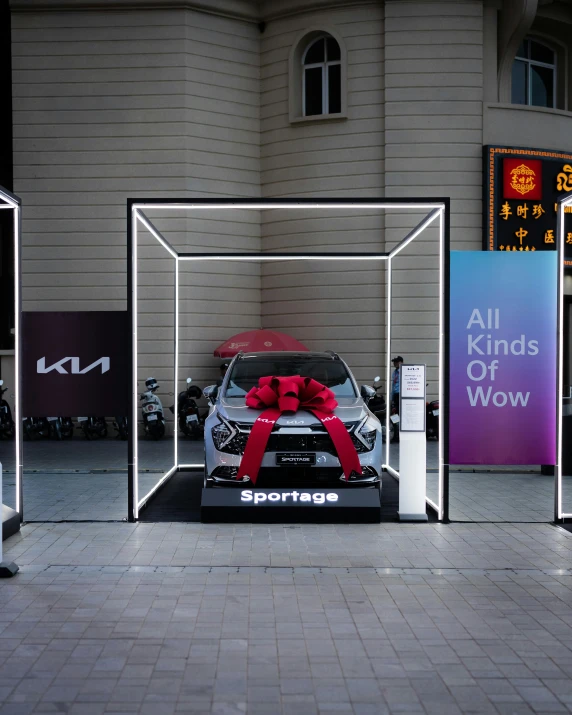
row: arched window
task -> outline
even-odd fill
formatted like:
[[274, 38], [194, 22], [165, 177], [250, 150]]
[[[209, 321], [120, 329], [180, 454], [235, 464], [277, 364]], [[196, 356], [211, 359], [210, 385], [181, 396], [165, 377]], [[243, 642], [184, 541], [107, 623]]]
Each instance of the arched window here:
[[526, 38], [519, 48], [513, 64], [512, 75], [512, 103], [526, 105], [552, 108], [556, 108], [556, 53], [552, 48], [534, 39]]
[[337, 114], [342, 111], [341, 100], [341, 53], [339, 43], [329, 35], [324, 35], [310, 41], [302, 56], [302, 110], [303, 116], [309, 116], [331, 114]]

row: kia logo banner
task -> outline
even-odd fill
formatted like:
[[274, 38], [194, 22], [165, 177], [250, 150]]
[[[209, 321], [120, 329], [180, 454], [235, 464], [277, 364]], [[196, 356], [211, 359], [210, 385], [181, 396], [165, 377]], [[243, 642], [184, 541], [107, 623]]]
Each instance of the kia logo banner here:
[[74, 416], [82, 415], [120, 416], [128, 414], [128, 332], [129, 328], [128, 313], [124, 311], [94, 311], [90, 312], [23, 312], [22, 317], [22, 394], [23, 416]]
[[557, 254], [547, 251], [510, 253], [454, 251], [451, 256], [450, 371], [450, 464], [531, 465], [555, 465], [556, 421]]

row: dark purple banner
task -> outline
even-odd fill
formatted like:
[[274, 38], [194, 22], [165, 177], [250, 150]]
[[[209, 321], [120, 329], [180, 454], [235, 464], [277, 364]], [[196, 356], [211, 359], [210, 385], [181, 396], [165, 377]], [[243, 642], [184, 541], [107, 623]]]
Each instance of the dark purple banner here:
[[128, 411], [128, 332], [129, 328], [128, 313], [121, 311], [96, 311], [90, 312], [24, 312], [22, 316], [22, 392], [23, 416], [83, 416], [94, 415], [107, 416], [126, 415]]

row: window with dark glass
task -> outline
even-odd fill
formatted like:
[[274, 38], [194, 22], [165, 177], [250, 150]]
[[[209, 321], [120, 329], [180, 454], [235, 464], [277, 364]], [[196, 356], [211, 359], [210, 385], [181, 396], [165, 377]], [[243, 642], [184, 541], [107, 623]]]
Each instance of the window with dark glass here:
[[522, 43], [517, 52], [512, 71], [512, 103], [533, 106], [552, 108], [556, 107], [556, 53], [551, 48], [536, 40], [528, 38]]
[[335, 39], [329, 36], [321, 36], [311, 42], [304, 53], [302, 60], [303, 70], [303, 116], [310, 116], [341, 113], [341, 53], [339, 45]]

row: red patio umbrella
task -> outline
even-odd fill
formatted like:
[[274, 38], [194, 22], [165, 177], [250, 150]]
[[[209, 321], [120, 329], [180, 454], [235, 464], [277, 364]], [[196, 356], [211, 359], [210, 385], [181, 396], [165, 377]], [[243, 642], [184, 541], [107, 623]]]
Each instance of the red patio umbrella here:
[[229, 358], [234, 357], [239, 351], [248, 352], [279, 351], [308, 351], [307, 347], [287, 334], [269, 330], [253, 330], [237, 334], [233, 336], [219, 346], [214, 352], [214, 357], [225, 358]]

